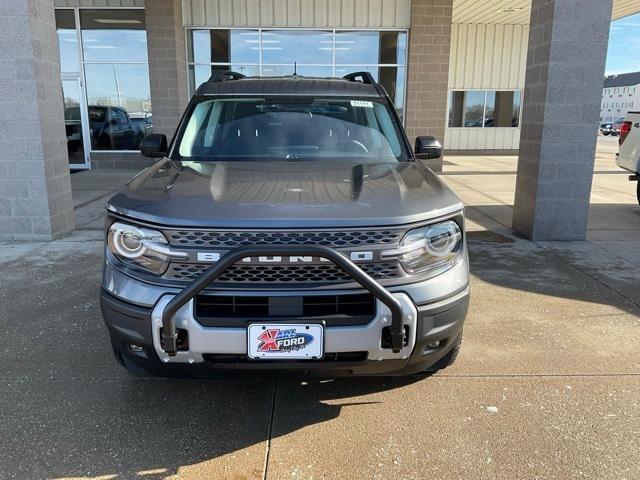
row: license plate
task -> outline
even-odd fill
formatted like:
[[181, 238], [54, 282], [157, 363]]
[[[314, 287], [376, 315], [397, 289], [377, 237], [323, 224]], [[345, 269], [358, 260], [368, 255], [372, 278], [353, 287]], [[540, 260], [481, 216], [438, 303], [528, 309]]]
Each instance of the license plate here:
[[248, 357], [254, 359], [319, 359], [323, 357], [324, 341], [323, 335], [324, 329], [322, 324], [262, 324], [256, 323], [248, 325]]

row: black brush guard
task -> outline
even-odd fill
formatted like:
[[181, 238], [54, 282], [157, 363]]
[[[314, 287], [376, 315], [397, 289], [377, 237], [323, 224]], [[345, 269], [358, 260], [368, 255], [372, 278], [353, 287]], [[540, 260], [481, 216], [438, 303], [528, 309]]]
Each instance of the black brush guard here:
[[163, 329], [161, 337], [162, 349], [170, 356], [175, 356], [177, 352], [177, 337], [175, 315], [179, 310], [217, 278], [232, 265], [246, 257], [257, 256], [314, 256], [326, 259], [332, 262], [343, 270], [365, 289], [373, 295], [390, 309], [392, 317], [391, 332], [391, 346], [394, 353], [400, 352], [403, 346], [405, 334], [404, 327], [404, 314], [401, 303], [389, 292], [348, 258], [332, 248], [321, 246], [257, 246], [255, 247], [240, 247], [229, 252], [205, 271], [201, 276], [175, 296], [167, 305], [162, 314], [162, 321]]

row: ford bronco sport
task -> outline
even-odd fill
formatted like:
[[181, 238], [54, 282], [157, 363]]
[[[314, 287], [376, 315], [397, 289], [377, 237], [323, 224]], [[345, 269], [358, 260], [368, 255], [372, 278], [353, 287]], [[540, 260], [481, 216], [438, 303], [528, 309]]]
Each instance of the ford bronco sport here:
[[222, 370], [284, 372], [327, 376], [406, 374], [439, 369], [453, 362], [459, 349], [469, 298], [469, 275], [462, 203], [422, 161], [441, 158], [441, 147], [433, 137], [418, 137], [413, 153], [392, 102], [368, 72], [358, 72], [342, 78], [248, 78], [233, 72], [223, 72], [199, 87], [189, 104], [170, 145], [163, 134], [147, 134], [140, 147], [143, 155], [160, 159], [130, 180], [125, 188], [107, 202], [105, 256], [100, 305], [117, 360], [131, 372], [166, 376], [203, 375]]

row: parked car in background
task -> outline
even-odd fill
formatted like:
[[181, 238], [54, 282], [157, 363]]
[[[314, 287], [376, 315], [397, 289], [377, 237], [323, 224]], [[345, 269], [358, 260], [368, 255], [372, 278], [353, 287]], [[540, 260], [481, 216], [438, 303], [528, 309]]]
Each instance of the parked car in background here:
[[607, 136], [611, 135], [612, 136], [617, 136], [619, 133], [619, 128], [618, 124], [613, 123], [609, 122], [610, 123], [604, 123], [600, 125], [600, 131], [603, 135]]
[[144, 136], [153, 132], [152, 114], [148, 113], [133, 113], [129, 115], [131, 121], [134, 125]]
[[618, 166], [630, 172], [629, 180], [637, 183], [636, 189], [638, 202], [640, 203], [640, 111], [628, 112], [626, 119], [621, 125], [619, 143], [619, 151], [616, 155], [616, 162]]
[[130, 117], [126, 110], [122, 107], [102, 106], [88, 106], [89, 122], [91, 137], [92, 150], [138, 150], [145, 133]]

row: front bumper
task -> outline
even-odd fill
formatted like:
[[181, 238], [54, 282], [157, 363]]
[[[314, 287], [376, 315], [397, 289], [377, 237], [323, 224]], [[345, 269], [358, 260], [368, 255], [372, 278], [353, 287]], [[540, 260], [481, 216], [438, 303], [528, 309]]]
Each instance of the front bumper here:
[[[180, 352], [169, 362], [164, 362], [158, 352], [159, 340], [153, 324], [154, 309], [132, 305], [116, 298], [103, 289], [100, 298], [102, 313], [116, 351], [130, 361], [155, 374], [174, 376], [207, 376], [219, 371], [255, 371], [306, 374], [321, 376], [364, 375], [401, 375], [423, 371], [439, 361], [453, 346], [461, 334], [469, 303], [469, 286], [446, 299], [426, 305], [414, 306], [416, 313], [414, 333], [409, 341], [413, 344], [409, 350], [405, 349], [395, 356], [388, 349], [382, 350], [383, 356], [376, 356], [379, 337], [373, 339], [373, 334], [380, 326], [381, 316], [375, 315], [379, 320], [362, 327], [326, 327], [325, 359], [333, 360], [284, 362], [266, 362], [259, 360], [252, 361], [246, 357], [246, 337], [243, 329], [220, 329], [203, 327], [198, 323], [195, 328], [219, 335], [221, 330], [228, 330], [223, 338], [232, 340], [227, 344], [216, 342], [220, 350], [216, 356], [202, 356], [203, 349], [213, 353], [211, 347], [200, 348], [200, 358], [190, 351], [191, 358]], [[374, 356], [351, 362], [349, 355], [329, 355], [330, 353], [353, 352], [355, 348], [362, 348]], [[193, 318], [187, 306], [181, 313], [189, 323]], [[352, 335], [356, 343], [351, 344], [344, 342]], [[438, 343], [438, 348], [428, 348]]]
[[[468, 263], [466, 255], [452, 268], [442, 274], [423, 282], [385, 289], [340, 254], [323, 247], [301, 247], [300, 255], [311, 255], [313, 251], [336, 263], [375, 298], [375, 316], [364, 325], [326, 326], [324, 332], [325, 343], [324, 347], [325, 357], [321, 360], [252, 360], [247, 357], [247, 332], [245, 327], [226, 327], [205, 326], [196, 319], [194, 313], [194, 299], [207, 286], [229, 265], [253, 252], [253, 248], [239, 249], [213, 266], [194, 282], [179, 292], [161, 291], [153, 306], [133, 305], [121, 298], [125, 294], [148, 300], [149, 289], [132, 279], [124, 284], [116, 269], [106, 263], [101, 303], [103, 315], [110, 332], [114, 349], [124, 362], [130, 361], [149, 371], [161, 375], [207, 375], [213, 370], [265, 370], [273, 372], [293, 371], [335, 376], [342, 375], [406, 374], [423, 370], [436, 363], [454, 347], [460, 337], [469, 302]], [[273, 254], [269, 249], [260, 248], [261, 255]], [[384, 336], [390, 334], [391, 344], [385, 344]], [[288, 319], [304, 323], [305, 317]], [[179, 331], [184, 339], [180, 348]], [[338, 289], [337, 294], [350, 292]], [[231, 292], [216, 292], [223, 295]]]

